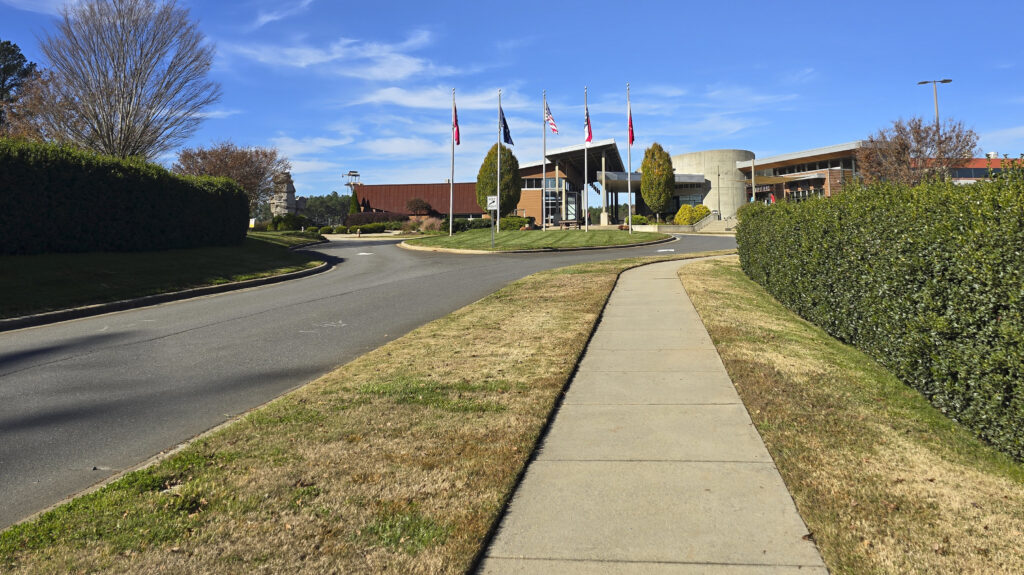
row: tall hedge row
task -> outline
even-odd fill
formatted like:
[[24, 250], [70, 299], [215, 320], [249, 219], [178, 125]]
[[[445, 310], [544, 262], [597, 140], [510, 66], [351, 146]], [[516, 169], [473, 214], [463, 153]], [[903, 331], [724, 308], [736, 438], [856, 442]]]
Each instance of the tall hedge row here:
[[233, 181], [225, 178], [185, 177], [174, 175], [162, 167], [137, 160], [121, 160], [64, 147], [0, 139], [0, 253], [11, 254], [100, 251], [143, 251], [239, 243], [245, 238], [248, 222], [248, 200], [243, 190]]
[[1024, 459], [1024, 198], [1024, 173], [1017, 168], [992, 181], [962, 187], [946, 182], [927, 183], [912, 188], [887, 184], [855, 188], [832, 198], [768, 206], [751, 205], [740, 211], [737, 239], [742, 270], [784, 304], [834, 336], [867, 352], [953, 419], [973, 428], [980, 436], [1018, 459]]

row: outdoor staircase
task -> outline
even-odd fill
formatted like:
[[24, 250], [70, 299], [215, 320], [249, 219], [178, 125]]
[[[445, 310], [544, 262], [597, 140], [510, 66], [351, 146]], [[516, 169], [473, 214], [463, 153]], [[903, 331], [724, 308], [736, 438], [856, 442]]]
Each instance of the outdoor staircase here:
[[714, 220], [709, 223], [700, 229], [700, 233], [734, 233], [737, 224], [737, 220], [735, 217], [731, 217], [720, 220]]

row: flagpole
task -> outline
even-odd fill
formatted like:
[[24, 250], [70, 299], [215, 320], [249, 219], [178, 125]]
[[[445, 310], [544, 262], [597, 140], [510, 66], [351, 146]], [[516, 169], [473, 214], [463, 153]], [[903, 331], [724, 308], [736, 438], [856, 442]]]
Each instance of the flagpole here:
[[629, 133], [627, 137], [628, 141], [627, 150], [628, 165], [627, 172], [627, 188], [628, 204], [627, 206], [629, 234], [632, 234], [632, 203], [633, 201], [631, 189], [631, 157], [632, 135], [631, 107], [630, 102], [630, 85], [627, 81], [627, 111], [629, 126]]
[[498, 187], [498, 210], [495, 214], [495, 228], [500, 234], [502, 231], [502, 91], [498, 89]]
[[546, 90], [542, 92], [543, 96], [542, 125], [542, 139], [543, 143], [542, 152], [542, 179], [541, 196], [542, 218], [542, 231], [546, 231], [546, 134], [547, 128], [546, 124], [547, 120], [546, 113], [547, 108], [546, 101]]
[[589, 117], [587, 95], [587, 88], [585, 85], [585, 112], [587, 125], [585, 126], [584, 165], [584, 184], [583, 188], [584, 210], [583, 219], [584, 217], [584, 232], [589, 231], [589, 196], [587, 187], [588, 183], [588, 153], [589, 143], [586, 137], [592, 133], [589, 123]]
[[455, 234], [455, 132], [457, 124], [455, 109], [455, 88], [452, 88], [452, 179], [449, 180], [449, 237]]

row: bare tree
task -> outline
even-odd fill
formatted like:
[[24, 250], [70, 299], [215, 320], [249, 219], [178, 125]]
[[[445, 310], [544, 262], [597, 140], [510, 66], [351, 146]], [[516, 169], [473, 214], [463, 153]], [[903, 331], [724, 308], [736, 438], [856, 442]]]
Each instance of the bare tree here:
[[91, 0], [80, 3], [70, 3], [64, 8], [55, 33], [42, 39], [41, 49], [50, 62], [50, 73], [44, 95], [47, 99], [37, 112], [36, 120], [58, 138], [95, 151], [121, 157], [139, 156], [151, 159], [183, 142], [196, 130], [202, 118], [200, 111], [220, 99], [220, 86], [206, 78], [214, 58], [214, 47], [207, 42], [186, 9], [178, 7], [174, 0]]
[[883, 180], [915, 185], [927, 177], [948, 177], [954, 168], [961, 166], [977, 152], [978, 135], [958, 121], [948, 120], [940, 127], [917, 116], [906, 120], [895, 121], [892, 126], [869, 136], [866, 145], [857, 150], [858, 169], [867, 182]]
[[240, 147], [229, 141], [224, 141], [207, 148], [187, 148], [180, 151], [177, 160], [171, 170], [177, 173], [192, 175], [204, 175], [228, 177], [235, 180], [248, 194], [250, 202], [250, 213], [255, 213], [259, 205], [268, 201], [273, 192], [273, 178], [275, 174], [292, 169], [290, 163], [276, 148], [254, 147]]

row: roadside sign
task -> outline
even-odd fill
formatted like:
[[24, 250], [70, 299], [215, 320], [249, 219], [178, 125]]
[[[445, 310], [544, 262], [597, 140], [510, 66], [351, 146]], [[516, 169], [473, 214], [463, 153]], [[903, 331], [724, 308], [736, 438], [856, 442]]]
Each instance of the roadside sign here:
[[498, 195], [488, 195], [487, 198], [487, 211], [498, 210]]

